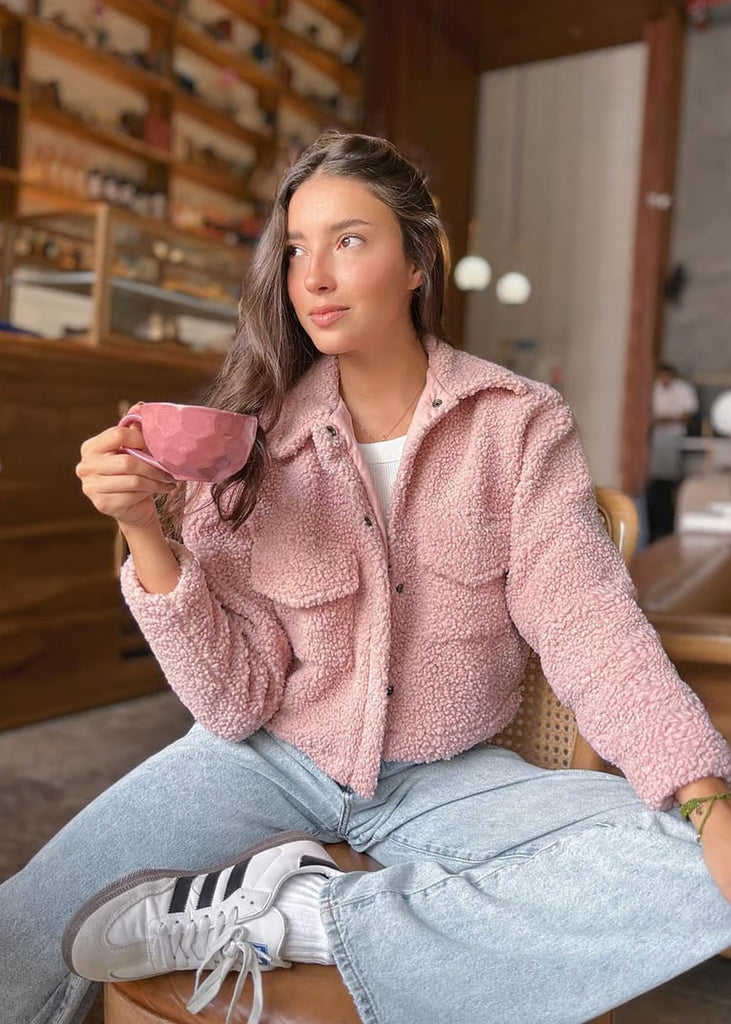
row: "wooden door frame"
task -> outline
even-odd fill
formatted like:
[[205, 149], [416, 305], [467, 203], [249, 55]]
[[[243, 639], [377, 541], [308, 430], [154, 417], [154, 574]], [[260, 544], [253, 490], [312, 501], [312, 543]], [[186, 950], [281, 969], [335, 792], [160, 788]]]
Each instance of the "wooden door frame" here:
[[670, 8], [662, 17], [647, 23], [644, 35], [648, 50], [648, 59], [634, 249], [634, 263], [629, 326], [627, 340], [620, 445], [620, 472], [622, 489], [630, 495], [639, 496], [644, 492], [649, 461], [649, 439], [651, 424], [651, 397], [655, 366], [660, 352], [663, 326], [664, 292], [669, 256], [681, 110], [685, 33], [685, 18], [680, 6]]

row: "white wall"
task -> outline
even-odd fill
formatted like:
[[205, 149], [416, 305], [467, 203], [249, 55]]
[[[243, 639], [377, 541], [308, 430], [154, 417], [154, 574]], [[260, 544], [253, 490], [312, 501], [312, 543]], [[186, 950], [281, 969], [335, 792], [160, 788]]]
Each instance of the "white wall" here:
[[[467, 302], [466, 347], [472, 352], [499, 361], [508, 361], [510, 346], [516, 339], [534, 340], [533, 357], [514, 362], [515, 368], [539, 379], [558, 381], [577, 418], [595, 480], [603, 485], [617, 485], [621, 409], [630, 295], [647, 49], [640, 43], [584, 55], [483, 74], [481, 85], [474, 208], [475, 226], [472, 249], [489, 259], [495, 276], [487, 292], [472, 293]], [[534, 290], [524, 307], [504, 307], [495, 299], [495, 279], [511, 269], [528, 274]]]

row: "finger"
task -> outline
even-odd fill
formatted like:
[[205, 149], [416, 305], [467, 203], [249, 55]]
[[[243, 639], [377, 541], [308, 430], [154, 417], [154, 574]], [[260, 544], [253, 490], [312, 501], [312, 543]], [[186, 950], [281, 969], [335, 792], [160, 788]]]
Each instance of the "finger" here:
[[82, 460], [91, 455], [107, 452], [117, 451], [122, 447], [144, 447], [144, 439], [139, 426], [121, 427], [117, 425], [109, 428], [83, 442], [81, 449]]
[[152, 465], [145, 460], [129, 453], [122, 453], [105, 457], [105, 465], [113, 466], [112, 472], [121, 473], [127, 475], [138, 475], [154, 481], [176, 484], [174, 477], [165, 470]]
[[76, 466], [76, 475], [82, 479], [100, 476], [109, 476], [114, 477], [135, 475], [164, 485], [176, 483], [173, 477], [168, 473], [131, 454], [115, 452], [113, 453], [95, 453], [87, 456]]
[[156, 493], [167, 493], [173, 491], [177, 485], [174, 480], [169, 483], [153, 481], [137, 475], [126, 476], [122, 475], [108, 476], [104, 475], [93, 478], [84, 482], [82, 488], [87, 495], [103, 494], [108, 495], [115, 494], [128, 496], [132, 495], [149, 496]]

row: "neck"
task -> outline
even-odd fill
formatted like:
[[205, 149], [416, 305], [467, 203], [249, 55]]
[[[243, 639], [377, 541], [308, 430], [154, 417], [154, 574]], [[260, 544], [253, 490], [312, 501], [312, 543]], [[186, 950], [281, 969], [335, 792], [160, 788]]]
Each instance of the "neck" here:
[[413, 341], [393, 352], [386, 359], [381, 352], [376, 359], [352, 353], [338, 357], [341, 395], [353, 419], [357, 440], [366, 442], [379, 441], [406, 433], [425, 381], [428, 362], [425, 350], [415, 335]]

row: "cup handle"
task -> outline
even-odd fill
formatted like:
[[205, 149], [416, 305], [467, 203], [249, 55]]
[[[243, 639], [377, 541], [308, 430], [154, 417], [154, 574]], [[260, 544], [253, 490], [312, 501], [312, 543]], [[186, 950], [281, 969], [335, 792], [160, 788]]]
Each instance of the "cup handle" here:
[[[169, 470], [153, 457], [146, 448], [138, 449], [126, 446], [122, 446], [120, 450], [125, 453], [135, 456], [152, 466], [169, 474]], [[127, 413], [119, 422], [117, 426], [126, 427], [135, 425], [141, 427], [142, 423], [140, 415], [136, 413]]]
[[136, 413], [126, 413], [119, 422], [117, 426], [126, 427], [136, 425], [141, 427], [141, 416]]

